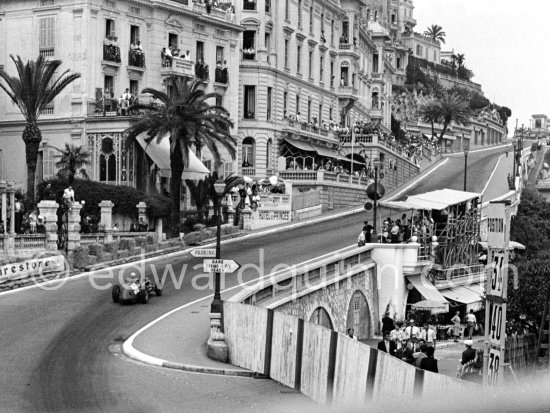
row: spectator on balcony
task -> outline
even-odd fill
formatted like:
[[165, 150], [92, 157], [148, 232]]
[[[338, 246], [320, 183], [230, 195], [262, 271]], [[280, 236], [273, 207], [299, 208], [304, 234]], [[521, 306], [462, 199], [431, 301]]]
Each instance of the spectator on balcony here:
[[223, 83], [222, 76], [222, 65], [220, 60], [219, 59], [216, 63], [215, 76], [215, 82], [219, 83]]
[[226, 84], [229, 83], [229, 79], [228, 70], [227, 60], [224, 60], [222, 67], [222, 82]]
[[110, 112], [111, 111], [112, 103], [112, 96], [109, 90], [110, 89], [105, 88], [103, 98], [102, 96], [103, 102], [103, 114], [105, 117], [106, 112]]
[[207, 12], [207, 14], [211, 14], [212, 8], [212, 4], [210, 0], [204, 0], [205, 7]]
[[191, 61], [190, 55], [190, 51], [188, 50], [186, 50], [185, 55], [182, 57], [184, 60]]
[[302, 120], [300, 112], [297, 112], [296, 117], [296, 121], [298, 122], [302, 122]]
[[171, 53], [170, 50], [165, 47], [162, 48], [161, 55], [162, 63], [164, 67], [171, 67], [172, 65], [173, 58]]
[[348, 39], [347, 34], [344, 33], [340, 38], [340, 43], [342, 44], [346, 44], [348, 43]]

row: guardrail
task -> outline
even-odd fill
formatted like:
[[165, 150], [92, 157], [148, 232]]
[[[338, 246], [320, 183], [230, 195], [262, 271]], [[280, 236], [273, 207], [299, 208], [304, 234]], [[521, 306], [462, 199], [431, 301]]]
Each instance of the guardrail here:
[[[21, 235], [15, 235], [15, 250], [34, 249], [46, 249], [46, 234], [23, 234]], [[6, 240], [4, 238], [2, 241]]]

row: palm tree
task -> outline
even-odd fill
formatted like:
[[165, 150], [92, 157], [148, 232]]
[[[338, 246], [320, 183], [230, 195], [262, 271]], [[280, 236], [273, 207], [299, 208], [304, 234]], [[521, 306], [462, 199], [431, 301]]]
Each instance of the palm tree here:
[[470, 124], [471, 110], [469, 106], [469, 102], [465, 100], [458, 95], [451, 93], [442, 96], [438, 101], [440, 108], [440, 116], [443, 123], [443, 127], [438, 141], [441, 142], [447, 130], [452, 121], [457, 124], [466, 126]]
[[83, 179], [90, 179], [85, 167], [90, 164], [90, 153], [85, 149], [82, 146], [66, 143], [64, 150], [60, 150], [60, 155], [57, 155], [58, 160], [55, 165], [59, 169], [58, 174], [59, 178], [64, 178], [68, 180], [69, 186], [73, 183], [76, 175], [80, 175]]
[[236, 139], [230, 135], [229, 130], [233, 127], [233, 123], [229, 118], [229, 112], [222, 106], [209, 104], [208, 100], [217, 97], [214, 93], [205, 93], [202, 81], [197, 79], [192, 80], [174, 77], [170, 78], [171, 90], [170, 95], [162, 91], [150, 88], [143, 89], [143, 93], [151, 94], [161, 104], [138, 104], [133, 108], [140, 109], [145, 109], [147, 114], [127, 130], [129, 143], [142, 133], [148, 134], [145, 140], [148, 144], [154, 141], [158, 143], [166, 137], [170, 142], [170, 162], [171, 172], [170, 189], [172, 201], [172, 235], [177, 236], [179, 231], [180, 215], [180, 203], [182, 176], [184, 169], [188, 164], [188, 155], [192, 145], [196, 148], [207, 147], [214, 158], [216, 165], [221, 164], [221, 156], [219, 150], [220, 145], [224, 147], [234, 160], [236, 152]]
[[437, 99], [433, 98], [427, 100], [420, 105], [419, 112], [421, 117], [424, 121], [432, 123], [432, 136], [436, 136], [434, 129], [434, 123], [442, 123], [442, 130], [437, 142], [441, 143], [446, 132], [449, 126], [452, 122], [466, 126], [470, 124], [471, 109], [468, 102], [458, 95], [453, 93], [447, 93]]
[[42, 138], [41, 132], [37, 125], [40, 114], [68, 85], [81, 76], [79, 73], [74, 73], [67, 70], [60, 75], [56, 77], [56, 72], [62, 64], [60, 60], [47, 60], [40, 55], [36, 61], [31, 60], [24, 63], [20, 56], [10, 56], [18, 72], [18, 76], [10, 76], [4, 69], [0, 70], [0, 86], [8, 95], [14, 104], [16, 104], [25, 118], [26, 124], [22, 134], [22, 138], [25, 144], [27, 173], [27, 196], [30, 203], [34, 203], [35, 189], [35, 177], [39, 146]]
[[458, 68], [461, 68], [463, 66], [465, 59], [465, 55], [463, 54], [457, 54], [456, 57], [456, 63], [458, 64]]
[[441, 41], [439, 42], [445, 43], [445, 40], [446, 34], [441, 26], [434, 24], [430, 25], [432, 26], [427, 27], [427, 28], [424, 33], [424, 35], [428, 37], [432, 40], [436, 42]]
[[204, 213], [207, 211], [208, 203], [210, 199], [211, 183], [206, 177], [204, 180], [195, 181], [195, 180], [186, 179], [185, 182], [189, 190], [191, 198], [193, 201], [197, 210], [198, 215], [198, 219], [201, 223], [204, 217]]

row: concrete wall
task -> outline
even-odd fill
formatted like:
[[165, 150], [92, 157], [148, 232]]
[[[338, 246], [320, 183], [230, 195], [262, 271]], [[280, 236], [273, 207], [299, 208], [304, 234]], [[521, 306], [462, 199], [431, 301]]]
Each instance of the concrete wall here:
[[341, 407], [363, 407], [371, 401], [393, 400], [397, 395], [430, 397], [447, 392], [460, 395], [472, 384], [460, 380], [420, 370], [400, 360], [338, 333], [291, 316], [285, 315], [264, 308], [224, 301], [224, 317], [226, 341], [229, 348], [229, 363], [256, 371], [299, 391], [319, 403]]

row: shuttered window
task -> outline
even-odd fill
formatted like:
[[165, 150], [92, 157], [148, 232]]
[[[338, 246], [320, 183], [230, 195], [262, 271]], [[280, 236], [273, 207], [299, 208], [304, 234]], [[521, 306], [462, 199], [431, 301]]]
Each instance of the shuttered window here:
[[46, 57], [53, 56], [55, 48], [55, 17], [48, 17], [39, 19], [39, 48], [40, 54]]

